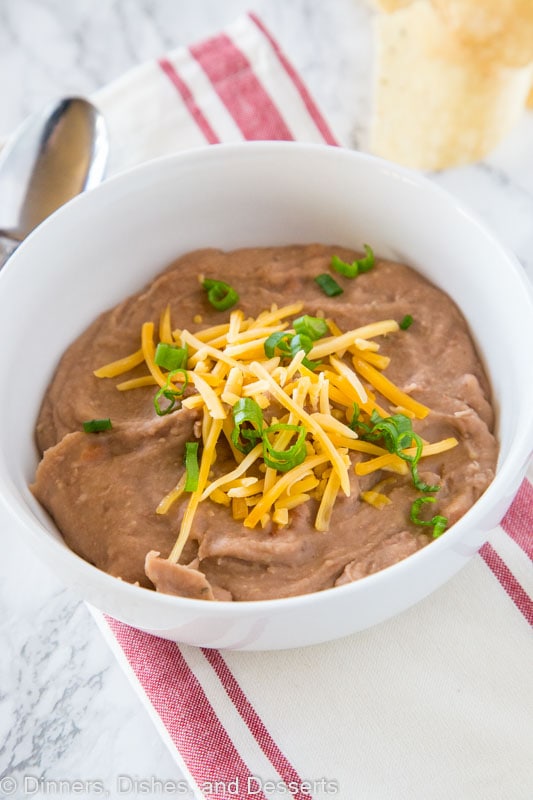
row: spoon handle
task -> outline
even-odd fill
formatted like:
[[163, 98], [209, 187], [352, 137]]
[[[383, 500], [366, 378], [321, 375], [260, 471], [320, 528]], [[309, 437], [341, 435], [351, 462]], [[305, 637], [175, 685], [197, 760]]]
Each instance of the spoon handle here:
[[0, 235], [0, 269], [4, 266], [6, 262], [15, 250], [19, 244], [19, 242], [12, 239], [4, 237]]

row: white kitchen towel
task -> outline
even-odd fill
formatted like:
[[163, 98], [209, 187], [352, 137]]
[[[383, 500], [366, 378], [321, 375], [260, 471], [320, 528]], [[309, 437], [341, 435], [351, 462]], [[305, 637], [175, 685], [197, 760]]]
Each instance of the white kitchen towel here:
[[[237, 653], [185, 647], [141, 632], [95, 612], [95, 617], [185, 774], [196, 797], [210, 800], [287, 797], [344, 800], [530, 800], [533, 796], [533, 651], [532, 484], [526, 479], [512, 507], [481, 552], [452, 581], [417, 606], [370, 630], [330, 644], [282, 652]], [[104, 112], [110, 129], [113, 173], [154, 157], [208, 143], [254, 139], [288, 139], [339, 144], [302, 81], [258, 17], [249, 15], [202, 43], [167, 54], [157, 62], [145, 64], [98, 92], [94, 99]]]

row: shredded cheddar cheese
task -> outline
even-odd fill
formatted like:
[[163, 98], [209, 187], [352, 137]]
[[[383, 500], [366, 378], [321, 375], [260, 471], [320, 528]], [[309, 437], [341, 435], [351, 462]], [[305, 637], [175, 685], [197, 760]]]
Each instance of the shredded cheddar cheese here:
[[141, 334], [141, 345], [144, 359], [149, 370], [156, 382], [163, 388], [166, 384], [166, 378], [159, 367], [155, 363], [154, 359], [155, 353], [155, 348], [153, 339], [154, 331], [154, 322], [145, 322], [142, 327]]
[[377, 369], [363, 359], [354, 356], [352, 360], [356, 371], [364, 378], [378, 391], [386, 398], [397, 405], [401, 405], [413, 412], [417, 418], [424, 418], [429, 412], [429, 408], [418, 402], [411, 397], [396, 386]]
[[[329, 334], [315, 341], [307, 354], [302, 349], [286, 355], [282, 348], [269, 358], [265, 353], [265, 342], [272, 334], [295, 335], [290, 321], [303, 310], [302, 302], [279, 307], [275, 305], [248, 319], [240, 309], [232, 311], [227, 322], [195, 331], [172, 328], [170, 305], [161, 311], [157, 331], [160, 343], [187, 348], [187, 364], [175, 375], [155, 364], [155, 323], [147, 320], [141, 327], [139, 350], [94, 370], [96, 378], [117, 378], [144, 364], [147, 373], [119, 381], [115, 387], [122, 392], [150, 386], [178, 392], [186, 381], [190, 393], [181, 399], [181, 406], [202, 411], [201, 421], [195, 424], [195, 435], [202, 440], [197, 487], [191, 492], [185, 492], [185, 472], [177, 476], [176, 486], [162, 498], [155, 512], [167, 515], [175, 503], [187, 501], [177, 538], [168, 560], [178, 562], [193, 527], [195, 514], [200, 503], [211, 502], [224, 506], [246, 528], [273, 526], [273, 531], [289, 526], [293, 509], [312, 500], [316, 502], [315, 530], [327, 532], [339, 491], [348, 496], [357, 482], [351, 467], [359, 477], [380, 469], [405, 474], [409, 470], [406, 461], [375, 442], [362, 440], [350, 424], [355, 404], [367, 417], [376, 412], [382, 417], [397, 413], [423, 419], [430, 410], [394, 384], [383, 373], [390, 360], [379, 353], [378, 337], [394, 334], [400, 328], [395, 320], [382, 320], [343, 333], [333, 320], [326, 320]], [[233, 406], [254, 401], [265, 416], [265, 426], [278, 424], [279, 428], [269, 443], [281, 454], [288, 449], [295, 438], [294, 430], [303, 431], [305, 448], [300, 454], [300, 461], [284, 472], [264, 460], [264, 441], [253, 442], [248, 453], [239, 451], [234, 442]], [[212, 475], [220, 440], [233, 459], [235, 465], [222, 475]], [[392, 500], [375, 488], [360, 494], [361, 499], [379, 510]], [[442, 452], [458, 444], [450, 437], [439, 442], [422, 444], [422, 457]], [[377, 403], [376, 393], [391, 407], [387, 409]], [[403, 451], [410, 456], [417, 452], [413, 446]]]
[[93, 372], [94, 375], [99, 378], [111, 378], [125, 373], [131, 370], [145, 361], [145, 357], [142, 348], [141, 348], [132, 354], [103, 366]]
[[360, 493], [361, 499], [376, 508], [380, 510], [392, 502], [390, 498], [382, 493], [372, 490], [368, 490]]
[[160, 318], [159, 329], [159, 337], [160, 341], [165, 343], [172, 344], [174, 340], [173, 339], [171, 324], [170, 305], [168, 305], [162, 313]]

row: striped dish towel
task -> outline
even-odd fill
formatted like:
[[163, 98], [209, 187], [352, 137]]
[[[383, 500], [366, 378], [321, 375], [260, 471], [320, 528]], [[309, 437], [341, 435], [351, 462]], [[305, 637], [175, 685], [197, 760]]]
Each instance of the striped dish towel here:
[[[533, 706], [531, 687], [533, 601], [532, 484], [526, 479], [509, 513], [476, 558], [446, 586], [402, 615], [371, 630], [328, 644], [284, 652], [237, 653], [195, 649], [153, 637], [94, 612], [96, 619], [187, 778], [191, 796], [211, 800], [304, 798], [350, 800], [529, 800], [533, 795], [531, 757]], [[162, 154], [209, 143], [254, 139], [288, 139], [335, 144], [335, 138], [302, 81], [260, 20], [250, 14], [209, 40], [141, 66], [94, 96], [107, 118], [112, 139], [113, 173]]]

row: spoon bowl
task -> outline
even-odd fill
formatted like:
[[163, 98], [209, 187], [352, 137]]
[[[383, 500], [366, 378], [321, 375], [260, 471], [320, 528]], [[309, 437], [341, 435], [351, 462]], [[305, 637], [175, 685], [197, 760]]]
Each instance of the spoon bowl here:
[[29, 118], [17, 129], [0, 154], [0, 235], [18, 244], [38, 225], [58, 208], [78, 194], [97, 185], [103, 179], [108, 155], [108, 139], [104, 119], [94, 105], [84, 98], [68, 97], [55, 102]]

